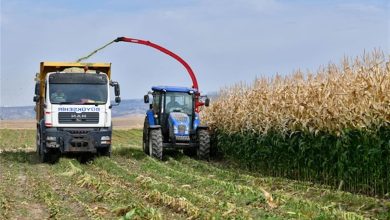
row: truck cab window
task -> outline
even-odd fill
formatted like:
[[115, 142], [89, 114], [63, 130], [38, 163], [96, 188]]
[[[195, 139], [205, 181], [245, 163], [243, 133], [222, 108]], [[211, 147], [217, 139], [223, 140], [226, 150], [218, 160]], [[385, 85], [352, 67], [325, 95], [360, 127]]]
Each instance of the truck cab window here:
[[50, 102], [53, 104], [105, 104], [108, 98], [107, 95], [107, 85], [101, 84], [78, 84], [80, 83], [74, 84], [64, 84], [56, 83], [54, 84], [50, 84], [49, 90], [50, 94]]
[[66, 100], [65, 94], [64, 93], [61, 89], [57, 88], [55, 91], [50, 94], [50, 98], [52, 101], [53, 102], [65, 102]]

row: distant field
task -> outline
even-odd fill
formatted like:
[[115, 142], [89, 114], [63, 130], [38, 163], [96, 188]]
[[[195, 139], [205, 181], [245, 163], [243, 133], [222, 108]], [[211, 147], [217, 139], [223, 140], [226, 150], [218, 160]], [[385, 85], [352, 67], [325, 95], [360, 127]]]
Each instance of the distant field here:
[[0, 219], [120, 219], [192, 219], [362, 219], [369, 218], [390, 219], [390, 202], [386, 200], [334, 190], [329, 187], [305, 182], [295, 181], [283, 178], [277, 178], [243, 170], [228, 161], [201, 161], [192, 159], [180, 153], [169, 153], [163, 162], [152, 159], [144, 154], [141, 149], [142, 130], [113, 130], [113, 154], [111, 158], [98, 158], [86, 164], [81, 163], [75, 158], [62, 157], [57, 164], [51, 165], [38, 163], [35, 151], [35, 131], [31, 129], [0, 129]]
[[[129, 116], [116, 118], [113, 118], [112, 122], [113, 120], [114, 129], [128, 129], [141, 128], [143, 127], [144, 117], [146, 116], [140, 115], [133, 115]], [[8, 128], [9, 129], [35, 129], [35, 120], [1, 120], [0, 123], [0, 129]]]

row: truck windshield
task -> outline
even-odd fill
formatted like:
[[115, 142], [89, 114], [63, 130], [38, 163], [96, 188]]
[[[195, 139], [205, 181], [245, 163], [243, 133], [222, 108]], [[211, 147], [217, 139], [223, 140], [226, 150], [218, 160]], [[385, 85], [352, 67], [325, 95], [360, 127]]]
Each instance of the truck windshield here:
[[173, 92], [167, 92], [165, 95], [165, 103], [166, 103], [165, 107], [166, 113], [175, 112], [182, 112], [191, 115], [193, 111], [193, 104], [192, 95], [187, 93]]
[[86, 104], [105, 104], [107, 101], [107, 85], [103, 84], [60, 84], [56, 83], [54, 84], [50, 84], [49, 88], [50, 102], [53, 104], [77, 104], [81, 105]]

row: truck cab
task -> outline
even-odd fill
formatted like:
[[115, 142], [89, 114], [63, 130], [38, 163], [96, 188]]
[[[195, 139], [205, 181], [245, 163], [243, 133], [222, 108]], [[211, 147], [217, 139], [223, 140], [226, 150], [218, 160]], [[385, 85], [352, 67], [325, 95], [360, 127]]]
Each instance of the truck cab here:
[[[37, 152], [41, 162], [55, 162], [61, 154], [75, 153], [81, 155], [99, 155], [110, 156], [111, 152], [111, 138], [112, 134], [111, 111], [112, 106], [120, 104], [120, 91], [118, 82], [111, 81], [111, 64], [101, 63], [90, 63], [86, 64], [80, 63], [42, 62], [40, 72], [36, 77], [36, 86], [34, 100], [36, 103], [35, 109], [37, 122]], [[111, 104], [110, 97], [110, 87], [114, 87], [115, 99], [115, 104]]]

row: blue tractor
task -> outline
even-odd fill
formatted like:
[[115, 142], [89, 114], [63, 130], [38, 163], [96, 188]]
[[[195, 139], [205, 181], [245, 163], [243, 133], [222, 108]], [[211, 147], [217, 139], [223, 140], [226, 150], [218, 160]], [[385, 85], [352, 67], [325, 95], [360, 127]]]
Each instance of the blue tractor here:
[[169, 149], [183, 149], [184, 154], [191, 156], [196, 156], [200, 159], [208, 159], [210, 154], [210, 137], [208, 127], [201, 125], [196, 103], [198, 103], [199, 98], [205, 98], [204, 105], [209, 106], [209, 99], [206, 97], [200, 97], [196, 89], [184, 87], [156, 86], [148, 94], [144, 96], [144, 102], [149, 104], [149, 95], [153, 96], [152, 102], [149, 109], [146, 113], [143, 132], [143, 151], [147, 154], [158, 159], [162, 160], [163, 156], [164, 150]]

